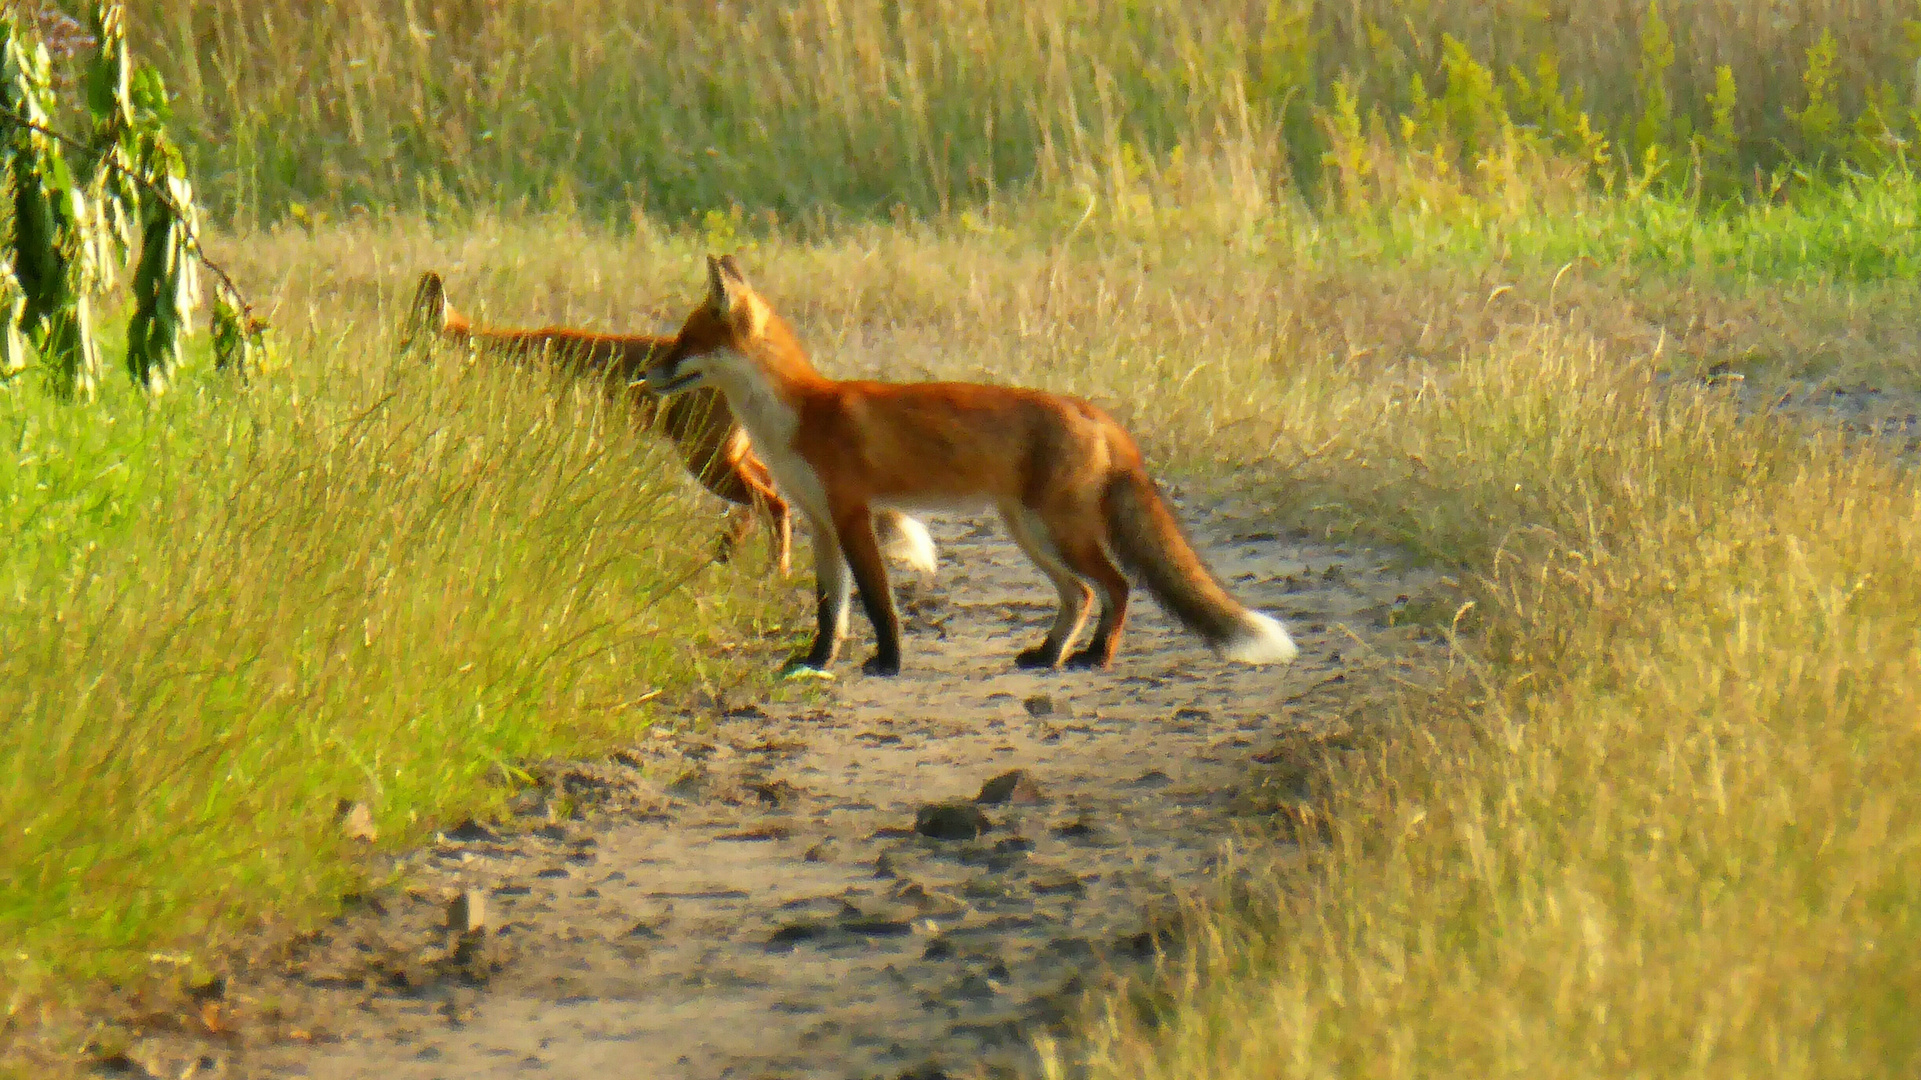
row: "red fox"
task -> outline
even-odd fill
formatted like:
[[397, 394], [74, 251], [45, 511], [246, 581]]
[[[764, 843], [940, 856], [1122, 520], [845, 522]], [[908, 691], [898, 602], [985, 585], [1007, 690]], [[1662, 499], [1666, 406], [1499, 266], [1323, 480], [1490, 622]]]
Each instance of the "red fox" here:
[[[492, 353], [516, 358], [543, 357], [574, 373], [601, 379], [610, 396], [633, 405], [644, 427], [657, 422], [676, 447], [687, 470], [712, 493], [736, 505], [729, 531], [722, 536], [721, 557], [723, 561], [753, 527], [753, 511], [760, 510], [773, 526], [775, 559], [782, 577], [791, 571], [791, 514], [787, 502], [777, 493], [766, 467], [754, 453], [747, 434], [734, 419], [721, 393], [712, 390], [680, 395], [663, 405], [642, 383], [649, 358], [673, 343], [670, 336], [604, 334], [553, 326], [537, 329], [477, 328], [448, 302], [442, 277], [432, 270], [422, 273], [400, 341], [403, 350], [410, 348], [424, 331], [444, 340], [472, 344]], [[936, 554], [932, 540], [920, 522], [897, 513], [878, 519], [889, 555], [926, 574], [934, 573]]]
[[[1044, 640], [1015, 657], [1022, 668], [1107, 667], [1119, 648], [1130, 587], [1111, 556], [1133, 569], [1167, 610], [1227, 658], [1253, 664], [1290, 661], [1298, 650], [1281, 623], [1235, 602], [1200, 560], [1149, 475], [1135, 442], [1112, 418], [1085, 400], [1041, 391], [966, 383], [903, 384], [831, 380], [815, 370], [790, 327], [746, 281], [732, 257], [709, 257], [709, 296], [686, 320], [669, 348], [655, 354], [646, 384], [659, 394], [718, 389], [748, 432], [776, 482], [808, 519], [815, 547], [817, 631], [809, 652], [788, 662], [789, 672], [823, 672], [833, 661], [847, 623], [851, 576], [879, 645], [862, 670], [871, 675], [896, 675], [900, 666], [899, 624], [872, 522], [883, 509], [996, 507], [1016, 542], [1059, 591], [1060, 608]], [[1095, 589], [1101, 600], [1100, 617], [1087, 647], [1065, 656], [1083, 624]]]

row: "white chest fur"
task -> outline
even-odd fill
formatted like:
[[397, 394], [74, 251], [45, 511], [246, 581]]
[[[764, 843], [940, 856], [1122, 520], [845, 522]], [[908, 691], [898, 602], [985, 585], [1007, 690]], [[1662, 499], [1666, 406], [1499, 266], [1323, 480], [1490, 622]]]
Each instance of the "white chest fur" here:
[[799, 415], [766, 381], [740, 369], [749, 366], [742, 361], [716, 373], [716, 381], [731, 409], [749, 435], [755, 451], [771, 472], [779, 489], [809, 518], [825, 524], [829, 517], [824, 486], [812, 466], [797, 451], [795, 444], [799, 426]]

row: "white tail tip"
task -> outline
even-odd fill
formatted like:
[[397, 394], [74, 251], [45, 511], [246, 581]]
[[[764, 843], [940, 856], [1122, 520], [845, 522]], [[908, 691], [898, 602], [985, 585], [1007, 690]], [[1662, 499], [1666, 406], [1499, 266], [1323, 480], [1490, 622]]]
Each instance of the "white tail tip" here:
[[1245, 614], [1242, 627], [1221, 646], [1222, 655], [1231, 660], [1254, 665], [1291, 662], [1298, 654], [1298, 648], [1283, 625], [1277, 620], [1262, 613], [1250, 611]]
[[926, 527], [916, 519], [902, 514], [891, 515], [891, 534], [882, 538], [882, 550], [885, 555], [928, 576], [935, 575], [937, 562], [937, 549]]

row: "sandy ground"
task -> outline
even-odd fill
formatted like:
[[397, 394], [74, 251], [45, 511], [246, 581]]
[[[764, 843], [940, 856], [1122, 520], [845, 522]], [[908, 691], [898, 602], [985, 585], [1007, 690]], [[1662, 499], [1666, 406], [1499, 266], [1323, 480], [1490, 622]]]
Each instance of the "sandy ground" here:
[[124, 1075], [413, 1079], [442, 1077], [899, 1078], [1030, 1076], [1035, 1038], [1063, 1032], [1090, 988], [1153, 963], [1183, 898], [1206, 886], [1260, 816], [1248, 812], [1250, 778], [1291, 740], [1312, 739], [1354, 706], [1356, 681], [1387, 687], [1382, 672], [1435, 645], [1432, 634], [1389, 617], [1435, 584], [1431, 572], [1397, 570], [1382, 555], [1291, 539], [1245, 506], [1184, 507], [1205, 555], [1246, 602], [1285, 618], [1304, 651], [1291, 667], [1249, 668], [1218, 661], [1142, 595], [1114, 670], [1103, 673], [1020, 673], [1010, 659], [1046, 629], [1054, 594], [993, 522], [933, 521], [943, 558], [937, 581], [904, 584], [905, 672], [893, 680], [860, 677], [866, 627], [859, 626], [834, 683], [781, 700], [714, 709], [609, 761], [550, 764], [509, 821], [459, 826], [401, 861], [397, 881], [274, 964], [210, 990], [207, 1010], [230, 1019], [225, 1039], [150, 1034], [111, 1063]]

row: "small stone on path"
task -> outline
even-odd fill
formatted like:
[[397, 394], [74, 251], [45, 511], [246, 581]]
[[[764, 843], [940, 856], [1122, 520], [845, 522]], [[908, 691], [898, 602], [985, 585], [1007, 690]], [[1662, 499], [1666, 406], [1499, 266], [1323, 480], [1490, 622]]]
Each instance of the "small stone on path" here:
[[1015, 769], [999, 775], [985, 782], [974, 800], [979, 805], [999, 805], [1007, 803], [1030, 804], [1045, 801], [1045, 796], [1039, 786], [1025, 770]]
[[922, 806], [916, 814], [915, 831], [931, 838], [945, 840], [971, 840], [990, 828], [991, 824], [985, 814], [973, 804], [956, 802]]
[[492, 840], [497, 838], [494, 832], [478, 822], [470, 818], [445, 831], [443, 835], [447, 840], [459, 842], [471, 842]]
[[1053, 830], [1055, 835], [1065, 838], [1081, 838], [1090, 836], [1095, 832], [1095, 828], [1085, 817], [1056, 826]]

